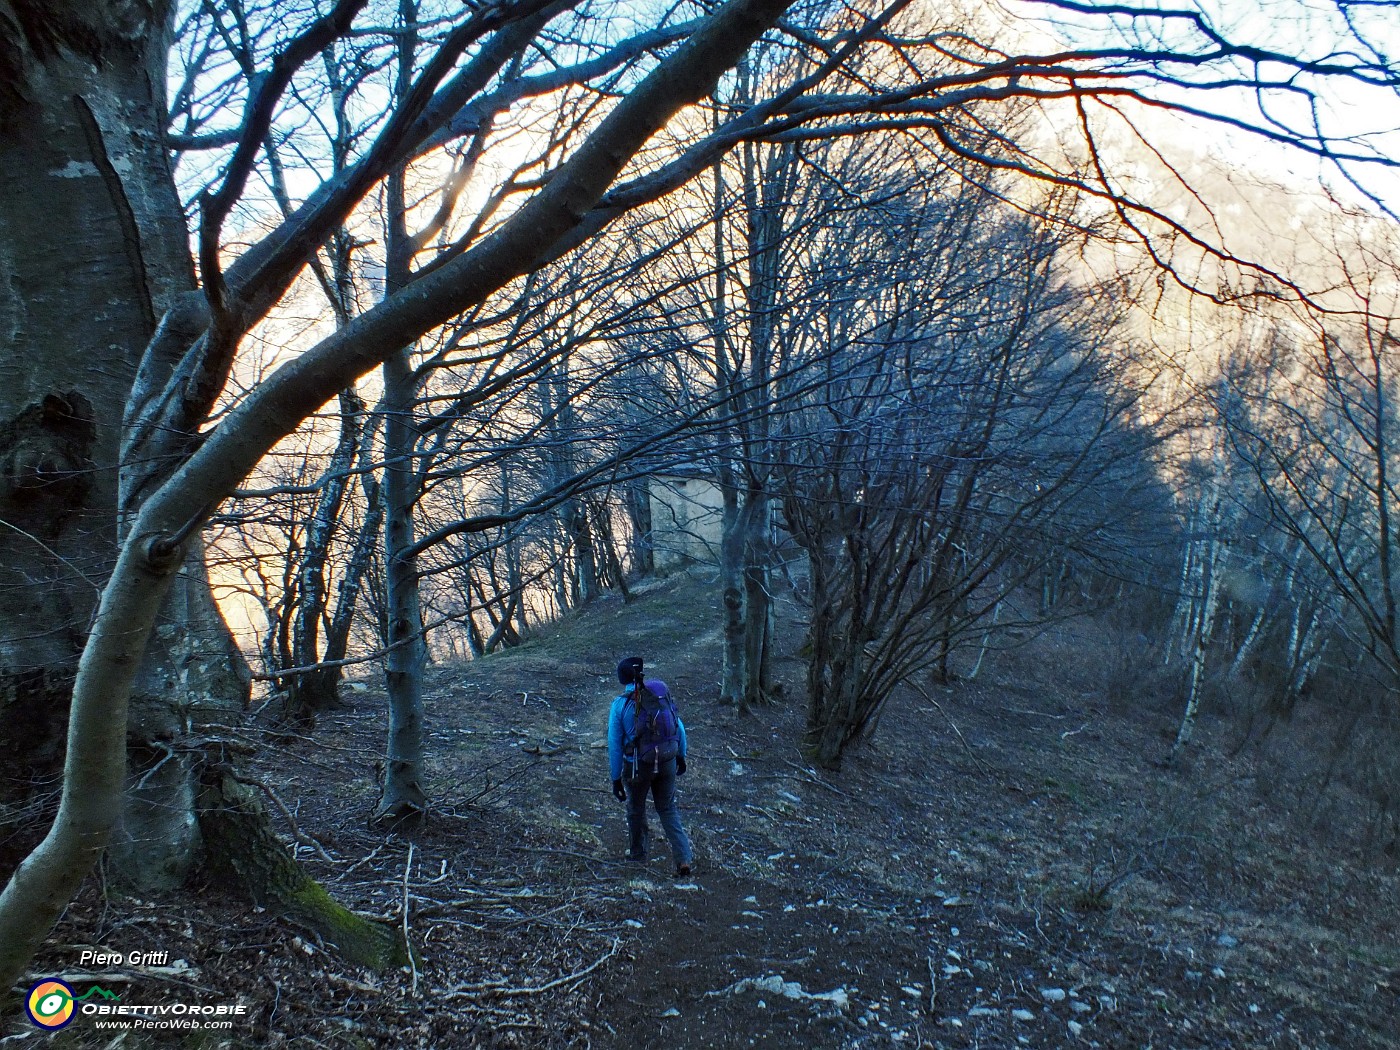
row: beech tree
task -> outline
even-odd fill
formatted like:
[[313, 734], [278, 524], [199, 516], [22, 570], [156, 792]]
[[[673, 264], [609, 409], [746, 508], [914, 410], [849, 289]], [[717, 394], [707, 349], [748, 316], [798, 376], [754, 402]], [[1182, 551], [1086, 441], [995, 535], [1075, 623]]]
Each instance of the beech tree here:
[[[182, 218], [165, 152], [164, 71], [173, 11], [167, 4], [138, 11], [94, 5], [60, 6], [41, 16], [6, 5], [7, 53], [19, 57], [7, 70], [7, 172], [54, 171], [77, 156], [96, 166], [86, 207], [109, 217], [105, 226], [78, 208], [71, 237], [109, 262], [90, 276], [102, 290], [81, 299], [108, 301], [113, 280], [138, 281], [118, 300], [127, 317], [92, 327], [86, 347], [124, 346], [131, 365], [106, 403], [128, 404], [125, 482], [117, 492], [115, 470], [96, 471], [112, 488], [92, 508], [111, 546], [122, 543], [87, 635], [72, 691], [63, 797], [53, 830], [13, 874], [0, 900], [0, 985], [9, 986], [108, 840], [123, 797], [128, 703], [149, 635], [185, 558], [185, 547], [209, 513], [278, 439], [370, 366], [566, 247], [590, 218], [606, 190], [637, 150], [683, 106], [698, 100], [787, 5], [740, 1], [664, 37], [686, 42], [625, 96], [528, 202], [473, 250], [454, 251], [437, 267], [269, 377], [207, 434], [199, 431], [225, 388], [241, 336], [261, 317], [368, 188], [392, 165], [421, 150], [550, 23], [558, 5], [528, 3], [465, 13], [418, 76], [408, 103], [389, 118], [361, 162], [314, 194], [293, 217], [226, 269], [220, 254], [221, 229], [242, 190], [277, 101], [293, 71], [349, 29], [364, 2], [341, 2], [287, 44], [267, 77], [250, 84], [246, 122], [219, 188], [203, 199], [199, 248], [203, 294], [180, 295], [193, 284]], [[35, 459], [29, 474], [42, 484], [56, 471], [81, 480], [98, 461], [93, 399], [76, 392], [50, 401], [41, 422], [73, 432], [66, 461]], [[29, 268], [14, 253], [34, 235], [15, 236], [14, 217], [43, 220], [21, 201], [7, 214], [11, 271], [55, 277], [39, 259]], [[58, 316], [45, 320], [29, 313], [22, 331], [49, 338], [75, 327]], [[111, 182], [116, 148], [134, 185]], [[115, 427], [107, 420], [106, 463], [116, 465]], [[665, 180], [651, 179], [647, 197], [665, 188]], [[70, 309], [78, 290], [70, 285], [62, 298]], [[94, 106], [110, 121], [105, 140]]]
[[[1313, 94], [1330, 79], [1385, 92], [1397, 84], [1393, 62], [1369, 35], [1368, 9], [1338, 4], [1356, 48], [1290, 54], [1230, 35], [1201, 13], [1045, 0], [1038, 8], [1127, 29], [1102, 46], [1063, 45], [994, 47], [909, 0], [859, 6], [755, 0], [658, 8], [550, 0], [414, 8], [361, 0], [256, 9], [219, 1], [180, 9], [174, 0], [59, 0], [43, 5], [0, 0], [0, 386], [0, 464], [5, 602], [0, 620], [0, 697], [6, 764], [26, 782], [63, 757], [62, 793], [53, 825], [0, 892], [0, 987], [10, 987], [121, 821], [127, 866], [170, 881], [190, 867], [202, 832], [257, 892], [325, 912], [317, 895], [301, 892], [238, 791], [213, 725], [245, 687], [201, 565], [201, 527], [273, 446], [356, 380], [508, 284], [597, 237], [617, 217], [682, 185], [742, 140], [794, 141], [877, 129], [902, 131], [969, 162], [1073, 186], [1107, 205], [1164, 262], [1166, 237], [1179, 237], [1220, 258], [1229, 250], [1117, 182], [1100, 144], [1103, 119], [1123, 123], [1162, 106], [1209, 119], [1189, 95], [1248, 82], [1261, 106], [1216, 119], [1325, 158], [1363, 182], [1364, 165], [1385, 159], [1364, 136], [1335, 133], [1316, 106], [1294, 127], [1266, 108], [1271, 97]], [[504, 139], [527, 143], [547, 124], [563, 129], [523, 178], [487, 187], [409, 260], [409, 279], [242, 391], [242, 349], [301, 274], [396, 170], [440, 178], [505, 121]], [[368, 71], [380, 70], [408, 34], [423, 40], [401, 93], [372, 83], [359, 99], [371, 116], [338, 170], [304, 153], [295, 205], [283, 219], [257, 207], [255, 189], [288, 119], [312, 127], [321, 116], [302, 91], [322, 55], [354, 42]], [[766, 32], [814, 57], [755, 99], [728, 107], [718, 128], [697, 123], [692, 109]], [[1001, 108], [1064, 103], [1082, 149], [991, 133]], [[209, 148], [211, 161], [192, 173], [191, 237], [170, 151]], [[178, 27], [206, 33], [210, 43], [180, 50], [183, 68], [167, 86]]]

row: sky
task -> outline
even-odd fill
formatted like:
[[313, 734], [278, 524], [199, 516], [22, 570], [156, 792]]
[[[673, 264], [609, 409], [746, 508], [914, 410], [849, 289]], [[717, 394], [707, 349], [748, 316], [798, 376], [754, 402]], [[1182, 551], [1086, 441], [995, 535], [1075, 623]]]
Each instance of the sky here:
[[[1325, 183], [1344, 200], [1400, 216], [1400, 4], [1392, 0], [1350, 7], [1350, 24], [1334, 0], [1172, 0], [1173, 10], [1199, 12], [1230, 41], [1309, 61], [1355, 66], [1362, 63], [1389, 67], [1389, 83], [1366, 83], [1355, 77], [1321, 75], [1277, 62], [1234, 62], [1234, 71], [1241, 79], [1257, 77], [1278, 82], [1277, 89], [1258, 93], [1239, 86], [1203, 90], [1204, 71], [1178, 66], [1172, 68], [1195, 89], [1154, 86], [1156, 95], [1282, 133], [1311, 131], [1317, 125], [1338, 147], [1358, 155], [1387, 159], [1388, 164], [1355, 160], [1341, 166], [1225, 127], [1203, 128], [1202, 136], [1225, 156], [1244, 158], [1256, 176], [1288, 183]], [[1019, 0], [1010, 8], [1076, 47], [1107, 46], [1116, 41], [1200, 52], [1210, 45], [1187, 19], [1111, 17], [1068, 10], [1054, 0]], [[1147, 3], [1128, 3], [1122, 7], [1152, 10]]]

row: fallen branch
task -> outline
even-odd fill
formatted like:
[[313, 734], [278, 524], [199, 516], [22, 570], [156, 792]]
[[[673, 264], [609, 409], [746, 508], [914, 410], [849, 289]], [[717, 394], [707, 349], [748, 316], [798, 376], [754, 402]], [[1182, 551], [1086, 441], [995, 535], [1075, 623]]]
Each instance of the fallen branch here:
[[967, 751], [981, 773], [987, 774], [991, 772], [990, 768], [977, 754], [939, 702], [933, 698], [925, 688], [919, 682], [912, 682], [915, 688], [945, 719]]
[[607, 952], [586, 968], [539, 986], [527, 987], [508, 987], [501, 981], [490, 981], [464, 985], [443, 994], [438, 998], [450, 1000], [470, 1000], [497, 997], [515, 997], [541, 994], [562, 986], [575, 983], [595, 971], [618, 952], [621, 940], [615, 939]]
[[415, 844], [410, 841], [403, 880], [402, 926], [404, 942], [411, 974], [411, 994], [415, 999], [418, 995], [419, 972], [414, 957], [410, 935], [410, 876], [414, 854]]
[[789, 760], [783, 759], [784, 763], [804, 775], [795, 778], [826, 789], [844, 798], [853, 799], [853, 796], [822, 780], [811, 770]]
[[378, 845], [365, 857], [351, 865], [345, 871], [328, 881], [335, 882], [340, 881], [357, 869], [374, 860], [385, 847], [386, 844], [382, 843]]
[[287, 820], [293, 837], [296, 842], [313, 850], [320, 859], [330, 863], [337, 863], [326, 851], [320, 842], [313, 837], [301, 831], [291, 811], [270, 786], [259, 780], [235, 774], [233, 779], [242, 784], [257, 788], [269, 798]]

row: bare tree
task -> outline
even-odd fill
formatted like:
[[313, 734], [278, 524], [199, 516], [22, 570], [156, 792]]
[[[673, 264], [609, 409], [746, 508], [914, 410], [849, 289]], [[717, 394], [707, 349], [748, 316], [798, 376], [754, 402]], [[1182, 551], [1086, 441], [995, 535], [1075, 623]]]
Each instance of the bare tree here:
[[[985, 618], [1042, 567], [1035, 553], [1085, 548], [1137, 504], [1130, 494], [1150, 472], [1145, 457], [1152, 438], [1132, 425], [1137, 393], [1101, 343], [1112, 331], [1104, 312], [1091, 320], [1098, 297], [1061, 285], [1055, 263], [1060, 243], [1048, 230], [1001, 220], [974, 194], [960, 202], [926, 209], [926, 238], [910, 238], [908, 256], [876, 251], [875, 256], [897, 259], [901, 275], [916, 256], [924, 271], [903, 278], [877, 299], [853, 302], [852, 311], [877, 313], [887, 321], [870, 329], [862, 361], [834, 374], [785, 425], [801, 424], [782, 440], [784, 515], [792, 534], [807, 554], [810, 603], [807, 751], [823, 765], [837, 765], [848, 746], [870, 734], [890, 693], [922, 671], [948, 672], [948, 655], [959, 642], [981, 637]], [[856, 230], [864, 245], [879, 238], [869, 229]], [[843, 239], [839, 248], [848, 259], [855, 249]], [[961, 238], [946, 239], [949, 227], [961, 228]]]
[[[206, 199], [200, 242], [205, 296], [183, 300], [157, 332], [134, 384], [129, 450], [155, 471], [132, 472], [125, 487], [126, 541], [93, 624], [74, 690], [64, 795], [52, 834], [16, 871], [0, 900], [0, 983], [13, 980], [107, 840], [121, 795], [125, 758], [126, 705], [141, 649], [181, 563], [184, 542], [272, 444], [367, 367], [560, 249], [635, 151], [682, 106], [698, 99], [786, 5], [734, 3], [693, 27], [688, 40], [652, 76], [638, 83], [529, 203], [473, 251], [459, 252], [376, 310], [364, 315], [261, 385], [212, 432], [195, 441], [199, 425], [221, 391], [241, 335], [274, 302], [313, 249], [337, 226], [383, 164], [424, 143], [549, 20], [544, 5], [526, 4], [465, 17], [415, 84], [411, 103], [392, 117], [353, 176], [333, 183], [273, 236], [225, 271], [217, 253], [223, 223], [237, 199], [285, 77], [263, 79], [249, 101], [247, 126], [219, 189]], [[343, 3], [290, 44], [278, 72], [291, 72], [349, 28], [362, 3]], [[80, 49], [66, 67], [89, 87], [99, 82], [130, 89], [112, 65], [92, 65]], [[114, 30], [150, 42], [140, 61], [163, 62], [166, 40], [159, 22]], [[444, 84], [450, 65], [467, 47], [485, 38], [486, 46], [455, 80]], [[48, 69], [41, 54], [21, 52], [28, 65], [8, 76]], [[153, 98], [147, 106], [159, 145], [161, 108]], [[163, 165], [148, 167], [153, 185], [171, 185]], [[143, 83], [161, 83], [158, 71]]]
[[[1354, 646], [1366, 653], [1393, 689], [1400, 680], [1400, 624], [1395, 523], [1397, 454], [1395, 400], [1398, 388], [1394, 365], [1400, 346], [1400, 276], [1386, 241], [1339, 246], [1334, 262], [1344, 281], [1333, 293], [1330, 310], [1279, 321], [1266, 355], [1235, 369], [1216, 400], [1224, 433], [1254, 482], [1268, 522], [1294, 551], [1289, 589], [1304, 557], [1309, 576], [1318, 578], [1347, 614], [1334, 622]], [[1287, 646], [1297, 659], [1290, 681], [1300, 688], [1316, 665], [1319, 626], [1327, 621], [1321, 607], [1298, 602]]]
[[[977, 133], [1003, 101], [1033, 99], [1112, 114], [1160, 104], [1173, 88], [1212, 90], [1239, 65], [1288, 71], [1277, 79], [1251, 74], [1260, 98], [1309, 90], [1331, 78], [1388, 91], [1395, 72], [1375, 46], [1322, 57], [1277, 54], [1255, 41], [1232, 42], [1203, 16], [1156, 10], [1129, 21], [1167, 27], [1171, 46], [1127, 44], [1016, 55], [929, 30], [922, 8], [897, 0], [864, 13], [844, 7], [815, 30], [792, 25], [791, 46], [816, 54], [809, 70], [728, 114], [719, 129], [695, 132], [688, 112], [765, 32], [786, 33], [782, 0], [734, 0], [719, 7], [638, 8], [640, 30], [625, 36], [591, 4], [538, 0], [491, 6], [441, 4], [426, 21], [431, 39], [399, 104], [379, 107], [341, 173], [321, 179], [308, 152], [310, 187], [287, 219], [267, 221], [252, 196], [268, 140], [287, 116], [311, 128], [322, 115], [300, 93], [317, 58], [339, 42], [357, 41], [370, 69], [383, 68], [402, 31], [369, 0], [278, 7], [275, 17], [221, 3], [201, 4], [189, 17], [215, 41], [255, 40], [256, 76], [240, 70], [226, 42], [188, 50], [190, 71], [167, 93], [176, 5], [62, 1], [39, 6], [0, 3], [0, 87], [5, 334], [5, 519], [13, 602], [6, 605], [2, 696], [7, 706], [37, 687], [60, 712], [71, 692], [63, 794], [53, 831], [17, 869], [0, 898], [0, 983], [11, 984], [106, 842], [122, 804], [128, 729], [138, 750], [158, 744], [137, 782], [154, 792], [138, 807], [165, 824], [150, 833], [174, 861], [193, 853], [193, 790], [203, 753], [185, 748], [191, 695], [214, 706], [238, 699], [238, 682], [220, 680], [231, 650], [198, 565], [198, 533], [213, 511], [278, 441], [371, 369], [515, 280], [594, 238], [620, 215], [681, 185], [743, 139], [805, 139], [879, 127], [930, 135], [947, 150], [988, 166], [1076, 184], [1120, 210], [1153, 250], [1183, 223], [1118, 188], [1102, 163], [1074, 173], [1014, 143]], [[564, 131], [523, 179], [487, 189], [414, 262], [410, 280], [378, 304], [285, 363], [241, 397], [232, 386], [242, 347], [311, 261], [391, 174], [421, 159], [424, 177], [442, 155], [510, 116], [552, 123]], [[1267, 112], [1228, 121], [1320, 154], [1354, 172], [1375, 158], [1319, 126], [1283, 130]], [[182, 165], [197, 198], [193, 252], [167, 150], [209, 147], [209, 165]], [[914, 56], [880, 65], [881, 78], [842, 73], [867, 49]], [[205, 815], [243, 812], [236, 799], [218, 803], [228, 777], [209, 776]], [[1120, 10], [1064, 3], [1046, 7], [1110, 19]], [[1346, 31], [1363, 38], [1368, 26], [1354, 12]], [[141, 672], [154, 624], [165, 627]], [[178, 136], [167, 127], [171, 110], [184, 114]], [[52, 742], [59, 719], [35, 726]], [[1098, 130], [1087, 119], [1081, 130], [1092, 148]]]

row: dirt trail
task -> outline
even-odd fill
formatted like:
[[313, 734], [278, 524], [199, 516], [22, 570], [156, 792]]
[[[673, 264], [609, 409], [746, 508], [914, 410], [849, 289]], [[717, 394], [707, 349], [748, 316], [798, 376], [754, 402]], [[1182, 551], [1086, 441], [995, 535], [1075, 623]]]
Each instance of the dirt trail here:
[[[418, 972], [377, 976], [353, 971], [298, 929], [198, 888], [177, 901], [104, 903], [95, 884], [73, 908], [39, 966], [66, 973], [76, 944], [169, 951], [185, 970], [100, 975], [146, 997], [215, 993], [251, 1004], [251, 1019], [228, 1039], [163, 1043], [136, 1036], [122, 1045], [221, 1046], [632, 1048], [1099, 1048], [1391, 1050], [1400, 1045], [1400, 879], [1302, 833], [1250, 757], [1226, 754], [1234, 729], [1207, 715], [1184, 769], [1158, 768], [1175, 712], [1141, 685], [1123, 685], [1121, 639], [1104, 623], [1072, 622], [988, 661], [977, 681], [956, 683], [892, 697], [877, 738], [835, 774], [810, 770], [797, 751], [802, 704], [778, 704], [741, 719], [716, 701], [718, 597], [705, 579], [656, 584], [633, 602], [603, 601], [524, 646], [474, 663], [434, 670], [427, 695], [436, 813], [419, 834], [386, 840], [366, 828], [381, 742], [382, 698], [373, 682], [348, 691], [349, 706], [323, 722], [312, 739], [285, 739], [263, 753], [258, 772], [333, 860], [298, 853], [338, 896], [359, 908], [408, 924], [423, 956]], [[617, 658], [639, 652], [679, 698], [690, 741], [689, 773], [681, 779], [681, 807], [698, 855], [693, 880], [676, 882], [664, 843], [642, 871], [625, 861], [624, 811], [609, 792], [604, 731]], [[780, 676], [789, 697], [801, 696], [800, 625], [791, 609], [780, 621]], [[52, 1045], [109, 1045], [75, 1025]]]

